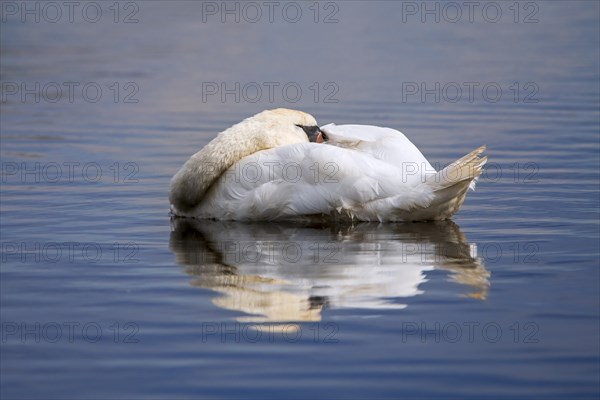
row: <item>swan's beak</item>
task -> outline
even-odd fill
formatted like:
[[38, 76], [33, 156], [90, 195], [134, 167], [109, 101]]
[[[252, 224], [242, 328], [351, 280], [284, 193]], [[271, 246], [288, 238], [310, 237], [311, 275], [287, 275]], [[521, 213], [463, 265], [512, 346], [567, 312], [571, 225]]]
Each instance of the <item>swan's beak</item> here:
[[327, 140], [327, 136], [323, 131], [322, 132], [318, 126], [311, 126], [295, 125], [303, 129], [307, 136], [310, 142], [322, 143]]
[[320, 129], [319, 128], [319, 132], [316, 138], [316, 143], [323, 143], [327, 141], [328, 139], [328, 137], [326, 133]]

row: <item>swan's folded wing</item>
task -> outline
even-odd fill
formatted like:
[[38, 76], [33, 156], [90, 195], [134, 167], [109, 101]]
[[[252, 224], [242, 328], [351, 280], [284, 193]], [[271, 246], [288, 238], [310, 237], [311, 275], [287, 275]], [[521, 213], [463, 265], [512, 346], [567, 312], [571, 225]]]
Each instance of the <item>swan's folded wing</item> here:
[[406, 181], [410, 183], [422, 182], [428, 175], [435, 174], [435, 170], [417, 147], [401, 132], [390, 128], [367, 125], [341, 125], [329, 124], [321, 127], [329, 139], [328, 144], [339, 147], [360, 151], [400, 169]]
[[300, 215], [343, 213], [351, 217], [360, 217], [366, 213], [368, 218], [375, 218], [387, 211], [389, 207], [407, 209], [426, 206], [432, 199], [431, 188], [425, 184], [408, 184], [402, 182], [402, 172], [396, 167], [365, 153], [323, 144], [303, 143], [258, 152], [243, 159], [227, 171], [212, 188], [199, 208], [194, 212], [195, 216], [238, 220], [290, 218]]

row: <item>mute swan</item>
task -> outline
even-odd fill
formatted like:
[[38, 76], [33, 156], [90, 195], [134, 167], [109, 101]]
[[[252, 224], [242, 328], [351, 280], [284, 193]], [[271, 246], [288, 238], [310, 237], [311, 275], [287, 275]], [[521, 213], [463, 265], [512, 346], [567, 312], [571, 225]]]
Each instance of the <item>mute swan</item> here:
[[487, 158], [478, 156], [486, 149], [484, 145], [437, 172], [417, 148], [400, 131], [375, 126], [330, 124], [319, 128], [314, 117], [304, 112], [282, 108], [264, 111], [239, 123], [224, 131], [189, 159], [171, 180], [170, 194], [171, 210], [175, 216], [229, 220], [267, 220], [331, 218], [371, 221], [398, 221], [441, 220], [449, 218], [459, 209], [469, 188], [473, 189]]

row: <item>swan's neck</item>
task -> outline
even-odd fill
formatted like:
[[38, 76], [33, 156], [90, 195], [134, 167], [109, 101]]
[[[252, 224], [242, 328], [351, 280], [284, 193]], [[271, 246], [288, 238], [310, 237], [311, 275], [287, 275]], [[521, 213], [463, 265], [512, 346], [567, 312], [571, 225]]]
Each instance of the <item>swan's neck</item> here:
[[296, 125], [316, 125], [314, 118], [307, 114], [292, 110], [280, 109], [266, 110], [237, 124], [222, 132], [206, 146], [189, 159], [171, 181], [170, 200], [177, 214], [188, 214], [201, 203], [207, 192], [225, 171], [243, 158], [258, 151], [269, 149], [288, 144], [308, 142], [308, 136]]
[[217, 179], [230, 167], [243, 158], [257, 151], [265, 149], [264, 144], [252, 137], [248, 137], [241, 141], [228, 130], [221, 133], [201, 150], [192, 156], [177, 173], [171, 181], [171, 193], [169, 197], [171, 203], [180, 212], [185, 213], [190, 211], [200, 203], [208, 190]]
[[184, 214], [191, 211], [198, 206], [210, 188], [227, 169], [243, 158], [258, 151], [269, 149], [287, 144], [308, 141], [307, 137], [285, 134], [286, 127], [276, 126], [267, 119], [259, 119], [255, 117], [247, 119], [222, 132], [201, 150], [192, 156], [177, 173], [171, 181], [171, 192], [169, 197], [177, 212]]

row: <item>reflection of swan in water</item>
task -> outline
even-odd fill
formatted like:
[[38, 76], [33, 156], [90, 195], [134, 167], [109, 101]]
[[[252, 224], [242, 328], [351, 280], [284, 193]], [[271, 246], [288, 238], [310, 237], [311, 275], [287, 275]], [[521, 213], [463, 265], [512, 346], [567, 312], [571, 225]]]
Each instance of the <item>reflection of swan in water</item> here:
[[195, 277], [193, 285], [217, 291], [225, 295], [213, 300], [217, 306], [256, 315], [238, 319], [245, 322], [319, 321], [322, 307], [377, 309], [407, 307], [391, 299], [409, 297], [424, 293], [418, 286], [427, 280], [424, 272], [435, 269], [449, 270], [453, 281], [473, 287], [475, 291], [467, 296], [485, 299], [489, 286], [489, 273], [477, 257], [475, 245], [469, 245], [457, 225], [451, 221], [423, 223], [384, 224], [362, 223], [355, 225], [346, 224], [308, 225], [272, 223], [265, 224], [183, 219], [174, 219], [170, 245], [178, 263], [186, 267], [186, 272]]

